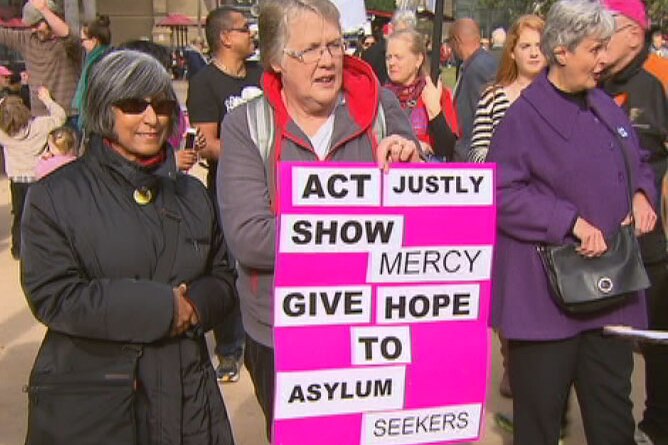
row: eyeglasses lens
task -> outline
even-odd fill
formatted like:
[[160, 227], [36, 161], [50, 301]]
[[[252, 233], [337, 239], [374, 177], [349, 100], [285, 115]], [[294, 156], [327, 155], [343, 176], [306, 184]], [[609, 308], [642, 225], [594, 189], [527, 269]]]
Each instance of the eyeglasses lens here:
[[154, 111], [157, 115], [171, 115], [176, 106], [176, 101], [169, 99], [158, 100], [150, 102], [139, 98], [129, 98], [116, 102], [114, 105], [124, 113], [129, 114], [142, 114], [150, 104]]

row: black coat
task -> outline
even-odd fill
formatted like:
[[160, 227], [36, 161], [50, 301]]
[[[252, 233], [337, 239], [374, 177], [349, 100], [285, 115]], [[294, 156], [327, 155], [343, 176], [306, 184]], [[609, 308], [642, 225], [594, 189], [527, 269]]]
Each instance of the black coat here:
[[[80, 160], [65, 166], [35, 184], [28, 195], [22, 222], [23, 238], [21, 279], [32, 313], [49, 328], [31, 373], [31, 383], [40, 375], [85, 372], [91, 365], [90, 354], [82, 355], [82, 349], [101, 350], [100, 345], [139, 344], [144, 348], [138, 364], [136, 398], [136, 435], [138, 444], [198, 444], [225, 445], [233, 443], [230, 426], [202, 333], [221, 321], [237, 301], [234, 289], [234, 273], [229, 264], [214, 208], [203, 186], [194, 178], [176, 172], [172, 155], [153, 172], [131, 163], [103, 144], [99, 138], [94, 138], [86, 155]], [[156, 263], [165, 246], [165, 231], [160, 213], [164, 202], [162, 188], [171, 182], [176, 196], [176, 212], [180, 218], [174, 262], [168, 283], [152, 279]], [[173, 286], [187, 282], [190, 297], [199, 316], [200, 327], [177, 338], [170, 337], [174, 308]], [[133, 197], [134, 190], [143, 187], [150, 189], [154, 198], [147, 205], [139, 205]]]

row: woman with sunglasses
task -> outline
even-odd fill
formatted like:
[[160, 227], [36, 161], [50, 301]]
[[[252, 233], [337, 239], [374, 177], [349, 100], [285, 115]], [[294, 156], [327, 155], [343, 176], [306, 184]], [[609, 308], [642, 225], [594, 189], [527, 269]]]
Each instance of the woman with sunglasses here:
[[167, 138], [174, 130], [179, 109], [168, 72], [153, 58], [134, 51], [116, 51], [92, 69], [86, 105], [86, 130], [90, 137], [85, 155], [38, 182], [27, 200], [23, 223], [25, 237], [21, 281], [34, 316], [48, 327], [31, 373], [28, 391], [30, 402], [27, 444], [55, 443], [233, 445], [231, 428], [209, 358], [203, 334], [221, 320], [236, 303], [233, 272], [230, 268], [214, 206], [199, 180], [177, 172]]

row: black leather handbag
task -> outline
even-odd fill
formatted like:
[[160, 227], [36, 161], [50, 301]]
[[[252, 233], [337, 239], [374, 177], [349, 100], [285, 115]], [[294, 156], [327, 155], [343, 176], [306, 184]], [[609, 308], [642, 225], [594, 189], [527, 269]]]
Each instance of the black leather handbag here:
[[607, 240], [608, 249], [602, 256], [595, 258], [586, 258], [575, 251], [576, 245], [552, 246], [539, 246], [538, 250], [547, 273], [553, 298], [560, 307], [569, 313], [590, 313], [613, 307], [622, 303], [637, 291], [648, 288], [650, 283], [643, 265], [633, 225], [621, 227], [612, 240]]
[[[537, 249], [547, 274], [553, 299], [565, 311], [571, 313], [588, 313], [602, 311], [620, 305], [636, 292], [650, 287], [650, 283], [641, 258], [640, 251], [633, 225], [622, 226], [612, 239], [606, 240], [608, 249], [602, 256], [594, 258], [585, 257], [576, 252], [577, 244], [557, 246], [539, 245]], [[622, 138], [617, 137], [621, 144], [627, 174], [629, 209], [632, 209], [632, 172], [630, 168], [626, 143]]]

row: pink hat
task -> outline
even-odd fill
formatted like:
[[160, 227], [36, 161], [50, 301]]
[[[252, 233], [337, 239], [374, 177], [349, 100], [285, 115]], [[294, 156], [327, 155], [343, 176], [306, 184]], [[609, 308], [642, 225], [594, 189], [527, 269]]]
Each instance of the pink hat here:
[[14, 73], [4, 66], [0, 65], [0, 76], [10, 76]]
[[639, 24], [645, 31], [649, 26], [644, 3], [640, 0], [603, 0], [603, 3], [608, 10], [614, 14], [620, 14], [625, 16]]

